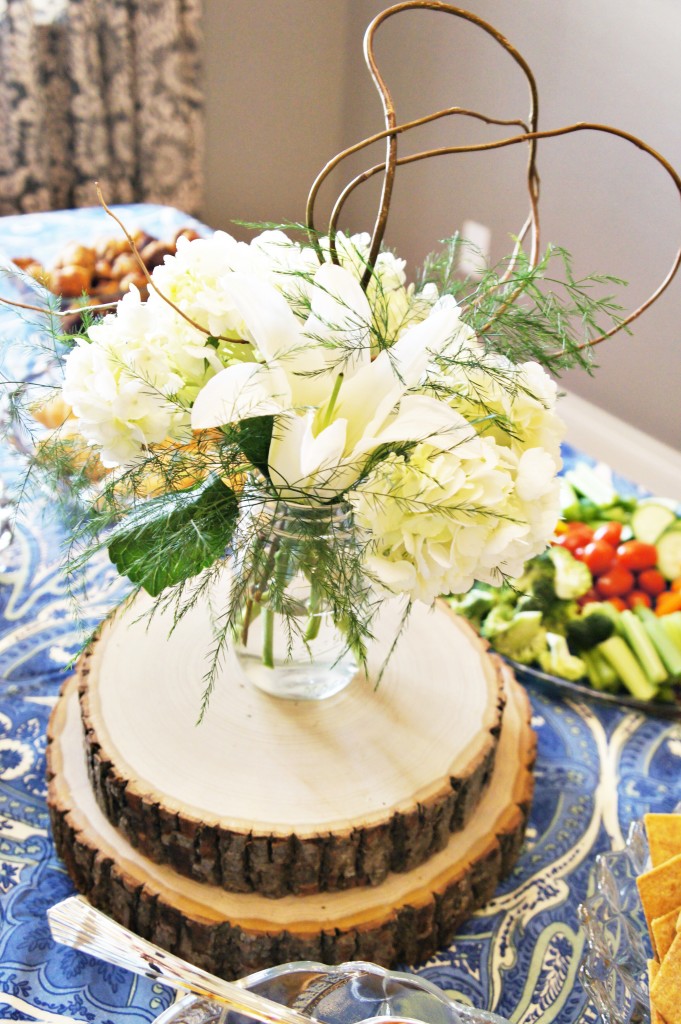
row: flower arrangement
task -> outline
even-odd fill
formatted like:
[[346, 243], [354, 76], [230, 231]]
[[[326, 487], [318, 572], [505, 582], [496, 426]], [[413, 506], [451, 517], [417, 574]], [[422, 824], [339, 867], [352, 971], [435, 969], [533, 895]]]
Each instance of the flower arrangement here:
[[[611, 303], [584, 299], [589, 283], [572, 280], [566, 255], [552, 250], [537, 268], [518, 258], [472, 282], [453, 274], [458, 238], [430, 260], [419, 278], [408, 284], [404, 261], [382, 251], [363, 290], [369, 237], [336, 235], [334, 255], [327, 237], [308, 245], [281, 230], [267, 229], [245, 244], [219, 230], [210, 237], [178, 240], [177, 252], [152, 271], [146, 301], [134, 287], [109, 313], [55, 351], [64, 375], [55, 393], [32, 406], [33, 414], [53, 428], [34, 449], [33, 468], [56, 483], [68, 480], [68, 504], [81, 508], [72, 535], [87, 555], [103, 544], [122, 575], [160, 601], [176, 600], [179, 616], [221, 578], [229, 549], [238, 564], [229, 596], [217, 613], [213, 671], [230, 637], [245, 645], [257, 622], [258, 672], [301, 660], [319, 638], [320, 622], [328, 621], [338, 635], [325, 639], [325, 673], [345, 676], [366, 659], [374, 614], [386, 595], [403, 597], [406, 616], [413, 600], [430, 604], [441, 594], [465, 592], [477, 579], [494, 584], [520, 574], [525, 561], [545, 548], [559, 514], [558, 481], [562, 425], [556, 411], [557, 386], [547, 370], [588, 359], [569, 325], [576, 311], [587, 325]], [[560, 259], [569, 281], [565, 300], [541, 288], [550, 261]], [[273, 648], [272, 622], [275, 614], [284, 626], [278, 654]], [[83, 562], [73, 549], [71, 566]]]
[[[554, 375], [569, 366], [591, 367], [591, 346], [632, 320], [651, 300], [622, 321], [600, 286], [616, 279], [595, 275], [576, 281], [566, 252], [554, 247], [538, 254], [536, 139], [590, 128], [622, 136], [655, 157], [681, 186], [681, 180], [661, 157], [626, 133], [585, 123], [542, 133], [536, 129], [535, 84], [525, 62], [498, 33], [475, 16], [443, 4], [445, 12], [474, 21], [495, 37], [524, 69], [533, 99], [530, 122], [500, 122], [457, 107], [399, 126], [373, 58], [372, 34], [384, 18], [419, 2], [389, 8], [369, 27], [367, 53], [386, 113], [387, 129], [330, 162], [312, 187], [306, 225], [268, 226], [245, 243], [220, 230], [209, 237], [178, 240], [177, 251], [148, 273], [148, 299], [133, 287], [115, 309], [54, 350], [63, 375], [55, 395], [36, 404], [30, 387], [18, 395], [52, 431], [36, 445], [30, 468], [55, 485], [67, 480], [69, 503], [77, 507], [71, 568], [104, 545], [120, 573], [181, 616], [224, 575], [227, 554], [231, 555], [231, 587], [215, 612], [215, 642], [207, 675], [206, 700], [227, 642], [233, 642], [264, 689], [263, 673], [296, 672], [321, 646], [323, 674], [343, 685], [358, 663], [365, 666], [376, 612], [386, 597], [402, 599], [404, 622], [414, 600], [431, 604], [439, 595], [465, 592], [476, 581], [497, 584], [521, 574], [525, 561], [545, 549], [558, 517], [561, 425]], [[449, 113], [476, 116], [490, 124], [517, 124], [524, 130], [500, 142], [427, 151], [406, 160], [522, 142], [529, 145], [530, 217], [509, 258], [471, 278], [457, 273], [462, 238], [454, 237], [409, 281], [404, 261], [381, 247], [400, 132]], [[315, 233], [311, 207], [323, 179], [347, 153], [384, 138], [388, 159], [356, 179], [337, 202], [327, 236]], [[336, 219], [351, 187], [379, 171], [385, 174], [383, 203], [374, 235], [346, 235], [337, 229]], [[533, 227], [532, 254], [524, 254], [521, 235]]]

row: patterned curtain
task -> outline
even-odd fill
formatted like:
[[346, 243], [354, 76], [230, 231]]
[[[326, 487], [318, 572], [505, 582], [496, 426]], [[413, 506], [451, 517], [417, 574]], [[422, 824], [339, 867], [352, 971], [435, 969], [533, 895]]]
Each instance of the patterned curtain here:
[[94, 205], [97, 201], [93, 183], [97, 179], [108, 202], [155, 202], [172, 205], [191, 213], [198, 212], [202, 196], [203, 136], [202, 95], [200, 85], [200, 32], [201, 0], [0, 0], [0, 215], [32, 211]]

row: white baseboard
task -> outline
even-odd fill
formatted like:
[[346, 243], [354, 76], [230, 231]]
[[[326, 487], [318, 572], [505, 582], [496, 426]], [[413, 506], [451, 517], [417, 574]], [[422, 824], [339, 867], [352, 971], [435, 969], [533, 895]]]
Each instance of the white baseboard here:
[[681, 501], [681, 452], [657, 440], [598, 407], [571, 393], [566, 393], [559, 401], [558, 410], [567, 425], [566, 440], [572, 445], [590, 456], [606, 463], [614, 470], [631, 480], [642, 485], [658, 496], [665, 496]]

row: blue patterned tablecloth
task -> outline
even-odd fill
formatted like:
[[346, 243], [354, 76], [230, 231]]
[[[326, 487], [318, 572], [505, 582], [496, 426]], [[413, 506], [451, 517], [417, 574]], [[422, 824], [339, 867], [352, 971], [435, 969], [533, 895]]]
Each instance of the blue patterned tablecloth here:
[[[670, 811], [681, 797], [681, 725], [652, 716], [530, 691], [537, 739], [536, 789], [524, 849], [516, 867], [487, 907], [473, 916], [451, 945], [424, 964], [408, 966], [463, 1001], [494, 1010], [517, 1023], [596, 1024], [598, 1014], [589, 1006], [576, 976], [583, 945], [576, 908], [591, 890], [594, 858], [598, 852], [622, 845], [630, 822], [647, 811]], [[18, 524], [13, 542], [0, 556], [0, 1015], [12, 1019], [23, 1014], [2, 1004], [2, 989], [41, 1008], [102, 1024], [147, 1023], [173, 999], [167, 990], [51, 942], [45, 915], [46, 908], [72, 892], [72, 885], [53, 849], [46, 806], [45, 751], [47, 721], [81, 637], [58, 565], [63, 534], [50, 513], [49, 501], [38, 501]], [[30, 254], [49, 260], [65, 241], [115, 231], [101, 209], [0, 218], [0, 249], [9, 255]], [[120, 595], [120, 585], [104, 559], [88, 570], [88, 626], [98, 623]], [[191, 220], [183, 214], [160, 206], [122, 207], [125, 223], [165, 237]], [[0, 342], [22, 331], [29, 338], [36, 326], [18, 324], [14, 312], [0, 309]], [[17, 471], [11, 451], [0, 452], [0, 471], [7, 480]], [[567, 463], [580, 457], [566, 446], [564, 453]], [[0, 282], [5, 295], [11, 284]]]

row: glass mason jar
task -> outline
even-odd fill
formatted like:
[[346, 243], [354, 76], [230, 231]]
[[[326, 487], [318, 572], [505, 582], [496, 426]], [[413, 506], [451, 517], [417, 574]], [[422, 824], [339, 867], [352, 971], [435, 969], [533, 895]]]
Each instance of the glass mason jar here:
[[[237, 541], [234, 563], [238, 605], [233, 636], [235, 654], [248, 679], [258, 688], [273, 696], [301, 700], [317, 700], [332, 696], [349, 684], [359, 667], [350, 645], [342, 614], [343, 602], [348, 600], [348, 583], [354, 576], [346, 568], [359, 558], [351, 506], [345, 502], [318, 506], [279, 499], [256, 499], [250, 502], [247, 543], [241, 548]], [[363, 605], [365, 593], [358, 593], [358, 606]]]

